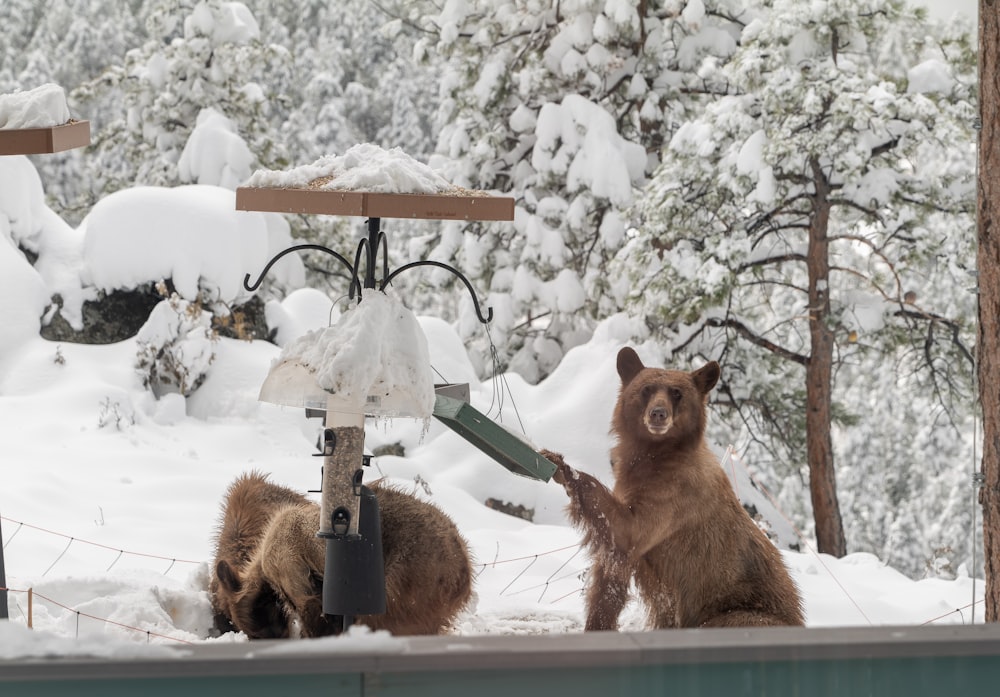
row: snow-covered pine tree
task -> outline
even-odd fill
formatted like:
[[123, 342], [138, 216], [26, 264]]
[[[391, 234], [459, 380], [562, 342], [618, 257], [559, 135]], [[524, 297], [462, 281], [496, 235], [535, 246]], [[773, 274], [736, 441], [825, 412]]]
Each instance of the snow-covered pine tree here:
[[[31, 89], [52, 81], [69, 93], [79, 85], [100, 75], [108, 66], [120, 61], [128, 48], [140, 44], [145, 31], [138, 20], [139, 3], [116, 0], [66, 0], [56, 3], [42, 3], [18, 0], [0, 3], [0, 74], [0, 93]], [[54, 209], [68, 219], [78, 221], [85, 211], [69, 210], [68, 206], [77, 206], [84, 187], [83, 165], [86, 155], [81, 148], [60, 153], [31, 158], [46, 185], [46, 193]], [[72, 117], [90, 120], [92, 128], [97, 128], [105, 115], [120, 107], [120, 100], [114, 99], [87, 104], [85, 109], [71, 97], [70, 108]]]
[[146, 32], [139, 19], [142, 3], [134, 0], [127, 2], [120, 0], [63, 0], [63, 2], [47, 4], [38, 33], [31, 41], [36, 50], [45, 51], [52, 59], [53, 81], [69, 90], [101, 74], [107, 67], [119, 61], [128, 49], [140, 43]]
[[192, 4], [169, 0], [156, 0], [145, 9], [147, 42], [126, 54], [125, 66], [115, 66], [74, 92], [74, 98], [81, 103], [110, 94], [119, 95], [124, 108], [113, 118], [108, 119], [93, 137], [93, 151], [85, 163], [93, 198], [125, 187], [139, 185], [175, 185], [180, 183], [176, 164], [203, 108], [213, 107], [233, 122], [259, 163], [276, 168], [288, 162], [266, 119], [274, 94], [266, 95], [260, 83], [270, 73], [279, 72], [286, 55], [284, 48], [260, 42], [257, 22], [244, 3], [219, 0], [202, 0]]
[[[713, 89], [696, 72], [735, 50], [741, 1], [566, 0], [472, 0], [446, 3], [433, 20], [438, 40], [424, 42], [425, 53], [441, 52], [449, 60], [442, 76], [439, 152], [446, 174], [453, 182], [475, 189], [495, 190], [516, 198], [516, 216], [513, 224], [447, 224], [423, 242], [429, 257], [457, 264], [487, 297], [495, 313], [491, 333], [500, 353], [501, 365], [534, 382], [548, 374], [569, 348], [587, 339], [596, 319], [617, 311], [627, 286], [608, 266], [625, 240], [635, 193], [656, 166], [658, 150], [676, 123], [685, 118], [698, 93]], [[460, 330], [486, 373], [488, 348], [468, 305], [461, 313]]]
[[[305, 164], [325, 155], [341, 154], [356, 144], [370, 142], [386, 148], [400, 147], [415, 158], [426, 159], [434, 147], [431, 119], [436, 108], [437, 71], [419, 66], [413, 61], [413, 47], [419, 34], [412, 23], [392, 15], [393, 9], [367, 0], [344, 0], [335, 4], [324, 0], [258, 0], [249, 4], [260, 18], [262, 41], [290, 47], [290, 75], [283, 104], [275, 105], [287, 147]], [[420, 3], [408, 2], [409, 8]]]
[[[423, 3], [405, 2], [398, 7], [368, 0], [344, 0], [333, 4], [325, 0], [257, 0], [250, 5], [260, 19], [262, 41], [289, 47], [287, 78], [279, 81], [285, 96], [272, 104], [271, 120], [294, 165], [306, 164], [324, 156], [342, 154], [358, 143], [374, 143], [388, 149], [396, 147], [425, 163], [434, 146], [432, 117], [437, 109], [438, 59], [432, 55], [427, 63], [419, 64], [413, 58], [413, 47], [422, 33], [408, 17], [434, 11]], [[351, 256], [359, 238], [365, 233], [364, 223], [356, 218], [301, 216], [290, 220], [294, 236]], [[408, 239], [426, 234], [430, 225], [419, 221], [389, 220], [384, 222], [393, 267], [411, 261]], [[330, 265], [328, 256], [318, 255], [306, 257], [312, 285], [327, 289], [335, 297], [346, 292], [348, 283], [339, 264]], [[425, 296], [422, 300], [414, 299], [414, 305], [433, 312], [438, 299]], [[275, 84], [275, 76], [268, 75], [270, 84]]]
[[[22, 89], [30, 89], [51, 80], [51, 68], [46, 60], [44, 73], [35, 70], [26, 72], [29, 62], [37, 60], [45, 55], [43, 48], [35, 44], [45, 17], [45, 7], [32, 0], [8, 0], [0, 5], [0, 25], [5, 29], [0, 34], [0, 93], [7, 93]], [[24, 79], [31, 81], [40, 80], [39, 84], [21, 84]]]
[[837, 470], [838, 488], [848, 546], [852, 551], [869, 552], [894, 568], [914, 578], [936, 576], [953, 578], [964, 571], [982, 577], [982, 557], [975, 554], [972, 546], [977, 533], [971, 479], [977, 448], [972, 394], [965, 394], [965, 404], [951, 410], [941, 407], [927, 370], [916, 371], [906, 353], [894, 352], [887, 355], [847, 358], [837, 374], [837, 399], [856, 417], [834, 426], [833, 433]]
[[[713, 75], [730, 90], [675, 133], [643, 201], [645, 222], [619, 260], [633, 281], [632, 305], [680, 356], [720, 358], [725, 368], [718, 404], [734, 429], [741, 429], [750, 460], [770, 469], [777, 482], [807, 467], [819, 550], [840, 555], [846, 551], [836, 487], [831, 426], [857, 419], [878, 420], [873, 405], [838, 402], [833, 389], [851, 364], [854, 377], [897, 368], [898, 361], [926, 377], [911, 383], [954, 412], [966, 408], [970, 388], [973, 297], [968, 292], [974, 195], [973, 94], [975, 81], [968, 32], [941, 33], [896, 0], [834, 0], [822, 3], [775, 0], [759, 4], [759, 17], [744, 28], [737, 53]], [[889, 466], [893, 453], [871, 453], [870, 465]]]

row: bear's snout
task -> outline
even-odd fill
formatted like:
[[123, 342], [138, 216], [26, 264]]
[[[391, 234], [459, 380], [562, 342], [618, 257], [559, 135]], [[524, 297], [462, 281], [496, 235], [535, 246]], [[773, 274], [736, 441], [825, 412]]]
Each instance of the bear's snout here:
[[645, 414], [644, 423], [649, 432], [655, 435], [661, 435], [667, 432], [671, 428], [673, 421], [671, 410], [665, 400], [658, 400], [648, 406]]

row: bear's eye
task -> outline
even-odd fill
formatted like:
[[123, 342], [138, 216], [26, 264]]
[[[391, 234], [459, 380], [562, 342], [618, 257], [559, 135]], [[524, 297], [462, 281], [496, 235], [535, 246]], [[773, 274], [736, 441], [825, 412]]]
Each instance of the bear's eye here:
[[641, 393], [643, 400], [648, 401], [652, 396], [654, 392], [654, 388], [650, 385], [646, 385], [642, 388]]
[[676, 405], [681, 399], [682, 394], [680, 389], [676, 388], [669, 388], [669, 394], [671, 399]]

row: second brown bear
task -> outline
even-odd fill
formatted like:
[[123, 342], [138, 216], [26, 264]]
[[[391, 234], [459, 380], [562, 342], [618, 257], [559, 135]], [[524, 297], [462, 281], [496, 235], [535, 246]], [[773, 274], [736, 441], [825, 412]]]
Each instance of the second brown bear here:
[[[320, 518], [320, 507], [299, 493], [268, 481], [266, 475], [252, 472], [235, 480], [227, 492], [217, 539], [216, 561], [209, 591], [218, 626], [242, 631], [250, 638], [287, 638], [296, 620], [302, 637], [326, 636], [340, 630], [322, 611], [322, 586], [325, 563], [325, 542], [316, 536]], [[390, 486], [376, 482], [371, 485], [380, 506], [386, 590], [386, 614], [358, 616], [356, 622], [397, 635], [439, 634], [445, 631], [472, 596], [472, 568], [467, 545], [450, 518], [433, 505]]]
[[631, 347], [620, 350], [616, 364], [622, 384], [613, 415], [611, 432], [618, 439], [611, 453], [614, 487], [612, 491], [588, 474], [572, 469], [557, 453], [543, 452], [558, 467], [552, 479], [563, 486], [570, 499], [567, 510], [572, 522], [582, 530], [593, 560], [586, 597], [586, 630], [616, 630], [633, 579], [648, 612], [648, 623], [652, 628], [793, 625], [804, 624], [800, 596], [777, 549], [743, 509], [718, 461], [705, 442], [707, 396], [720, 377], [719, 363], [712, 362], [693, 372], [647, 368]]

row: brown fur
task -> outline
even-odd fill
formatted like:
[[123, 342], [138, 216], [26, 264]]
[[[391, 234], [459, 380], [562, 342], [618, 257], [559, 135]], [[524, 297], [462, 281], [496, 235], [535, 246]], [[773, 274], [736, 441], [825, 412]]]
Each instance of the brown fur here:
[[[322, 585], [325, 563], [325, 542], [316, 536], [321, 508], [298, 494], [267, 482], [263, 476], [255, 474], [242, 477], [231, 488], [225, 505], [212, 592], [212, 605], [232, 623], [233, 627], [253, 638], [288, 637], [293, 619], [298, 621], [302, 637], [331, 635], [340, 629], [322, 613]], [[399, 490], [376, 482], [372, 487], [380, 506], [385, 573], [387, 613], [357, 617], [355, 622], [400, 635], [443, 633], [472, 597], [472, 568], [466, 543], [451, 520], [436, 507]], [[235, 528], [229, 520], [255, 519], [267, 514], [267, 524], [241, 565], [233, 564], [222, 552], [234, 547], [228, 539]], [[284, 504], [250, 516], [240, 509], [245, 505], [257, 506], [253, 497], [233, 496], [233, 492], [255, 486], [266, 492], [272, 486], [290, 494]]]
[[612, 491], [588, 474], [574, 470], [557, 453], [544, 453], [558, 468], [552, 479], [563, 485], [570, 499], [567, 510], [573, 523], [582, 529], [593, 559], [586, 601], [586, 630], [614, 630], [628, 597], [629, 584], [633, 577], [653, 628], [784, 625], [803, 625], [801, 599], [778, 551], [746, 513], [704, 438], [707, 398], [721, 372], [715, 361], [692, 373], [645, 367], [633, 349], [625, 347], [618, 354], [618, 370], [622, 383], [610, 430], [617, 440], [611, 454], [615, 483]]
[[[230, 484], [224, 500], [222, 517], [216, 533], [216, 559], [209, 587], [217, 628], [223, 632], [238, 629], [232, 618], [237, 614], [234, 604], [234, 593], [228, 589], [239, 583], [273, 516], [279, 509], [291, 505], [308, 503], [304, 495], [268, 481], [267, 475], [257, 472], [250, 472], [239, 477]], [[251, 613], [259, 618], [253, 622], [249, 616], [242, 618], [239, 628], [255, 626], [278, 627], [281, 623], [282, 613], [276, 609], [275, 602], [263, 602], [260, 608]], [[270, 636], [287, 636], [287, 625], [283, 631]], [[258, 595], [265, 595], [269, 590], [258, 590]]]

